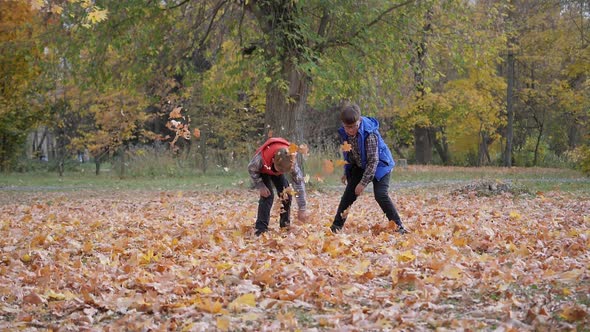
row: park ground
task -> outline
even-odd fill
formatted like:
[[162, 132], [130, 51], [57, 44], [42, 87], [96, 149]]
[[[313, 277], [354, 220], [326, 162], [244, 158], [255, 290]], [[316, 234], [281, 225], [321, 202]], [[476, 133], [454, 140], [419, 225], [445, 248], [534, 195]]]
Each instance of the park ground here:
[[294, 219], [289, 230], [278, 229], [278, 203], [274, 209], [270, 232], [258, 238], [252, 234], [258, 199], [245, 174], [216, 174], [191, 178], [117, 179], [109, 177], [91, 179], [76, 175], [59, 179], [53, 174], [7, 176], [0, 180], [0, 330], [87, 330], [260, 331], [471, 330], [498, 331], [557, 330], [586, 330], [590, 323], [590, 180], [574, 171], [551, 169], [474, 169], [412, 166], [396, 170], [391, 183], [391, 196], [411, 233], [400, 236], [385, 218], [368, 189], [351, 209], [343, 232], [335, 235], [328, 230], [342, 190], [335, 176], [312, 180], [308, 187], [309, 220], [303, 223]]

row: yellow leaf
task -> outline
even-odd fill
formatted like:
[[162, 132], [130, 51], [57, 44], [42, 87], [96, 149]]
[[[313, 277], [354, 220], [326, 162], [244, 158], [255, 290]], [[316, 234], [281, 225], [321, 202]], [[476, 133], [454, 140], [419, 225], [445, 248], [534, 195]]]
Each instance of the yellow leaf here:
[[236, 311], [241, 309], [244, 306], [249, 306], [253, 307], [257, 305], [256, 304], [255, 295], [252, 293], [247, 293], [237, 298], [229, 304], [229, 308]]
[[461, 278], [462, 274], [462, 270], [455, 266], [449, 265], [447, 265], [443, 270], [441, 273], [444, 277], [451, 279], [457, 279]]
[[344, 160], [340, 159], [338, 161], [337, 159], [334, 163], [336, 167], [341, 167], [347, 164], [348, 164], [348, 162]]
[[202, 294], [211, 294], [212, 292], [212, 291], [209, 287], [206, 287], [202, 288], [197, 288], [195, 291]]
[[45, 294], [48, 300], [52, 300], [61, 301], [66, 299], [66, 297], [65, 295], [61, 293], [57, 293], [52, 290], [48, 290]]
[[511, 211], [509, 215], [510, 219], [513, 220], [518, 220], [522, 217], [521, 216], [518, 212], [514, 211]]
[[365, 260], [360, 262], [353, 268], [353, 273], [356, 275], [362, 275], [367, 272], [369, 265], [370, 267], [370, 262], [369, 260]]
[[217, 317], [217, 328], [222, 331], [228, 331], [230, 326], [230, 322], [229, 318], [225, 316], [220, 316], [222, 317]]
[[221, 302], [217, 301], [213, 302], [211, 299], [207, 298], [203, 299], [197, 298], [195, 302], [196, 307], [206, 312], [216, 314], [221, 312], [223, 307]]
[[410, 251], [406, 251], [398, 255], [398, 261], [405, 262], [407, 262], [415, 260], [416, 256]]
[[108, 10], [104, 10], [95, 9], [89, 13], [88, 16], [88, 21], [92, 24], [94, 24], [102, 21], [106, 19], [107, 18]]

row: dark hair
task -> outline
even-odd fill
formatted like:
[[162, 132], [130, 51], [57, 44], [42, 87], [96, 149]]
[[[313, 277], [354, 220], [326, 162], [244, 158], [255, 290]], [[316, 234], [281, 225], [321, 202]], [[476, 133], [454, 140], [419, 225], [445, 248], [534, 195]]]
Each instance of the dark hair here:
[[356, 123], [360, 118], [361, 114], [359, 106], [353, 103], [346, 103], [340, 106], [341, 113], [340, 114], [340, 118], [343, 123], [348, 125]]

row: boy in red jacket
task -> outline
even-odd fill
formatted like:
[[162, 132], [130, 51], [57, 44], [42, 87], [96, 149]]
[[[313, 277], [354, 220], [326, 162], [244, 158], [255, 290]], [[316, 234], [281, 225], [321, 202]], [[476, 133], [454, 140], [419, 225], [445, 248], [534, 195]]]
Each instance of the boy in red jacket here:
[[248, 165], [248, 171], [260, 195], [256, 224], [255, 225], [257, 237], [268, 230], [270, 214], [274, 198], [272, 187], [273, 184], [276, 189], [277, 193], [281, 199], [282, 208], [280, 215], [280, 227], [282, 228], [290, 226], [290, 208], [292, 199], [292, 195], [284, 190], [289, 187], [289, 183], [284, 174], [289, 173], [293, 182], [293, 188], [296, 193], [296, 197], [299, 209], [297, 217], [301, 220], [305, 220], [307, 216], [306, 209], [306, 199], [305, 186], [302, 173], [295, 159], [295, 154], [289, 153], [289, 142], [282, 138], [269, 138], [264, 144], [257, 149], [253, 158]]

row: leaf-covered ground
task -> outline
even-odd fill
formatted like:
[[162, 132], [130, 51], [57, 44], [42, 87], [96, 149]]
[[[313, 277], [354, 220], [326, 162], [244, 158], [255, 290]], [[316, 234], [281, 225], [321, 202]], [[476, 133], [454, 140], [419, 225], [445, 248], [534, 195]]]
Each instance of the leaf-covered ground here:
[[516, 196], [506, 193], [488, 197], [441, 190], [435, 193], [405, 193], [391, 195], [411, 234], [397, 235], [368, 192], [354, 204], [343, 232], [335, 236], [328, 231], [341, 191], [310, 192], [311, 219], [304, 225], [294, 220], [289, 231], [278, 230], [277, 210], [273, 211], [272, 231], [257, 239], [252, 231], [257, 205], [256, 192], [241, 189], [214, 193], [194, 192], [134, 192], [112, 193], [85, 191], [70, 193], [4, 193], [4, 204], [0, 206], [0, 329], [45, 330], [163, 330], [186, 331], [217, 330], [293, 330], [312, 331], [335, 330], [538, 330], [583, 329], [590, 325], [590, 200], [566, 193], [552, 192]]

